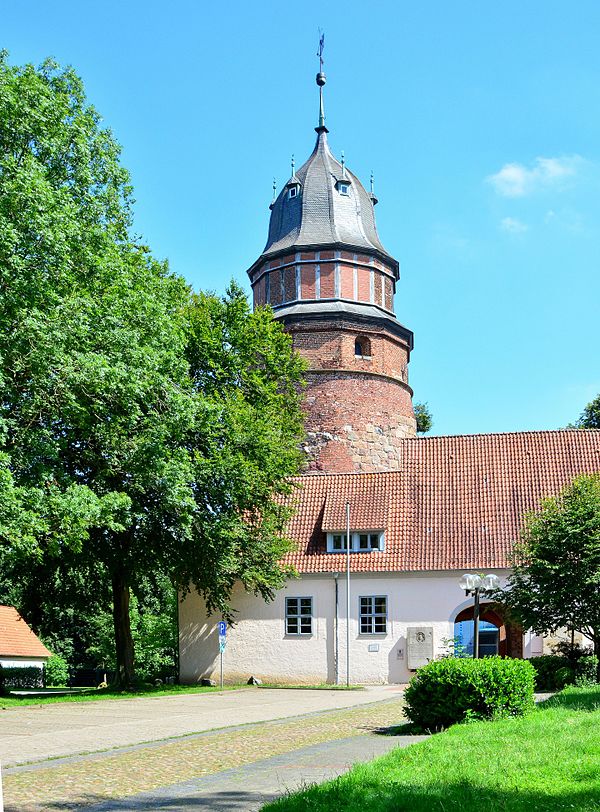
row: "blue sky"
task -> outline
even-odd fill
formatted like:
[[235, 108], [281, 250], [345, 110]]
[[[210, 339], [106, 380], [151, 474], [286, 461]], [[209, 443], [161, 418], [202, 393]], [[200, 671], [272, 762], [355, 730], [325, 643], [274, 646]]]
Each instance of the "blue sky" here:
[[371, 170], [375, 173], [378, 227], [384, 245], [402, 264], [395, 309], [399, 319], [416, 333], [409, 378], [417, 401], [427, 401], [434, 416], [434, 434], [448, 434], [557, 428], [576, 418], [587, 402], [600, 393], [600, 3], [584, 0], [572, 5], [552, 0], [502, 3], [373, 1], [280, 3], [116, 2], [33, 1], [3, 7], [0, 46], [8, 48], [12, 63], [39, 62], [47, 55], [74, 66], [84, 79], [89, 97], [123, 145], [123, 161], [132, 173], [136, 200], [136, 231], [195, 287], [222, 292], [232, 276], [246, 285], [245, 271], [260, 253], [266, 240], [273, 175], [280, 186], [288, 179], [291, 152], [300, 165], [312, 150], [317, 112], [317, 27], [326, 30], [326, 112], [332, 148], [366, 184]]

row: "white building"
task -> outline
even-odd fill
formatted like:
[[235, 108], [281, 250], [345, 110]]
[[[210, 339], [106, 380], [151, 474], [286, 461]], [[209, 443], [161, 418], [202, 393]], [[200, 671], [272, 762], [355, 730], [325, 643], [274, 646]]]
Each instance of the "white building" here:
[[[350, 681], [358, 683], [407, 682], [415, 666], [446, 651], [456, 632], [455, 624], [472, 618], [473, 601], [458, 586], [463, 572], [496, 573], [503, 582], [509, 570], [508, 554], [518, 535], [524, 513], [537, 507], [542, 497], [558, 493], [575, 475], [597, 471], [600, 458], [600, 432], [577, 430], [405, 439], [401, 448], [403, 470], [391, 472], [315, 475], [300, 477], [294, 499], [296, 511], [288, 530], [298, 547], [286, 560], [300, 573], [269, 604], [238, 589], [233, 598], [238, 620], [229, 633], [223, 668], [227, 680], [238, 681], [254, 675], [266, 681], [317, 683], [346, 681], [347, 554], [334, 550], [345, 542], [346, 504], [350, 505], [351, 539], [350, 568]], [[192, 591], [180, 606], [180, 665], [182, 682], [193, 682], [219, 673], [219, 651], [215, 617], [207, 617], [202, 600]], [[518, 657], [542, 654], [542, 641], [505, 622], [499, 610], [493, 611], [483, 601], [481, 618], [498, 630], [485, 641], [499, 653]], [[416, 635], [426, 635], [421, 646], [417, 645]]]
[[0, 606], [0, 667], [35, 667], [42, 669], [51, 654], [39, 639], [14, 607], [8, 606]]
[[[577, 475], [600, 470], [600, 432], [565, 431], [417, 438], [408, 369], [414, 334], [396, 319], [393, 296], [399, 279], [399, 263], [384, 249], [376, 230], [374, 210], [377, 199], [330, 151], [324, 119], [322, 93], [325, 77], [319, 73], [320, 110], [315, 149], [304, 165], [294, 172], [272, 204], [266, 248], [249, 270], [255, 305], [270, 304], [309, 365], [306, 390], [307, 474], [299, 479], [294, 504], [296, 512], [287, 530], [297, 547], [287, 560], [300, 573], [269, 604], [238, 589], [233, 598], [238, 621], [229, 631], [224, 661], [225, 679], [232, 681], [255, 675], [265, 680], [313, 683], [345, 682], [348, 651], [351, 682], [407, 682], [415, 666], [445, 652], [461, 623], [472, 617], [472, 599], [467, 599], [457, 583], [464, 571], [491, 572], [505, 580], [511, 547], [518, 538], [525, 511], [538, 508], [542, 497], [555, 495]], [[182, 682], [216, 676], [219, 663], [217, 618], [207, 618], [202, 600], [192, 591], [180, 606], [180, 669]], [[486, 650], [519, 657], [542, 653], [542, 640], [525, 636], [488, 607], [481, 619], [492, 624], [486, 631]], [[347, 647], [347, 603], [345, 538], [347, 502], [351, 526], [349, 651]]]

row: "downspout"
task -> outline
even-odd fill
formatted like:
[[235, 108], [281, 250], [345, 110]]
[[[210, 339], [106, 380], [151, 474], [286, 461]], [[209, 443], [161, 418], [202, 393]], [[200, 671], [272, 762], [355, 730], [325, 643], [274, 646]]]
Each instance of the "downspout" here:
[[335, 609], [334, 632], [335, 637], [334, 652], [334, 664], [335, 684], [339, 685], [339, 587], [338, 580], [339, 572], [333, 573], [335, 588]]

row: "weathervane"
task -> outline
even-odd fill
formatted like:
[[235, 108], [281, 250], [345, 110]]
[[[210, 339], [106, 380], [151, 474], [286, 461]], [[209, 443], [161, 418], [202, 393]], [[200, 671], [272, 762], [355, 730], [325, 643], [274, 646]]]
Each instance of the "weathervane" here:
[[293, 153], [291, 156], [291, 176], [294, 177], [295, 175], [295, 157]]
[[323, 57], [324, 45], [324, 34], [319, 30], [320, 35], [317, 55], [319, 59], [319, 71], [316, 77], [316, 82], [319, 87], [319, 124], [317, 130], [318, 133], [327, 132], [327, 128], [325, 126], [325, 119], [323, 101], [323, 87], [326, 82], [326, 77], [323, 68], [324, 61]]
[[318, 73], [323, 73], [323, 67], [324, 61], [323, 57], [324, 45], [324, 32], [323, 34], [319, 28], [320, 39], [319, 37], [319, 48], [317, 54], [319, 58], [320, 68]]

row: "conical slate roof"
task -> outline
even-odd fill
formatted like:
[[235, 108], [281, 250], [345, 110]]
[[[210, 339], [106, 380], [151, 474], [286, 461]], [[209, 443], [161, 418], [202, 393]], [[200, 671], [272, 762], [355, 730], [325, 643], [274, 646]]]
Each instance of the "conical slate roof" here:
[[[260, 260], [293, 249], [311, 248], [316, 249], [335, 246], [374, 252], [398, 265], [383, 246], [377, 233], [374, 214], [374, 196], [368, 193], [355, 175], [343, 167], [330, 151], [327, 140], [327, 129], [319, 126], [315, 148], [305, 164], [293, 175], [272, 205], [268, 239]], [[347, 194], [340, 193], [339, 182], [348, 183]], [[297, 184], [297, 196], [290, 196], [289, 189]]]

